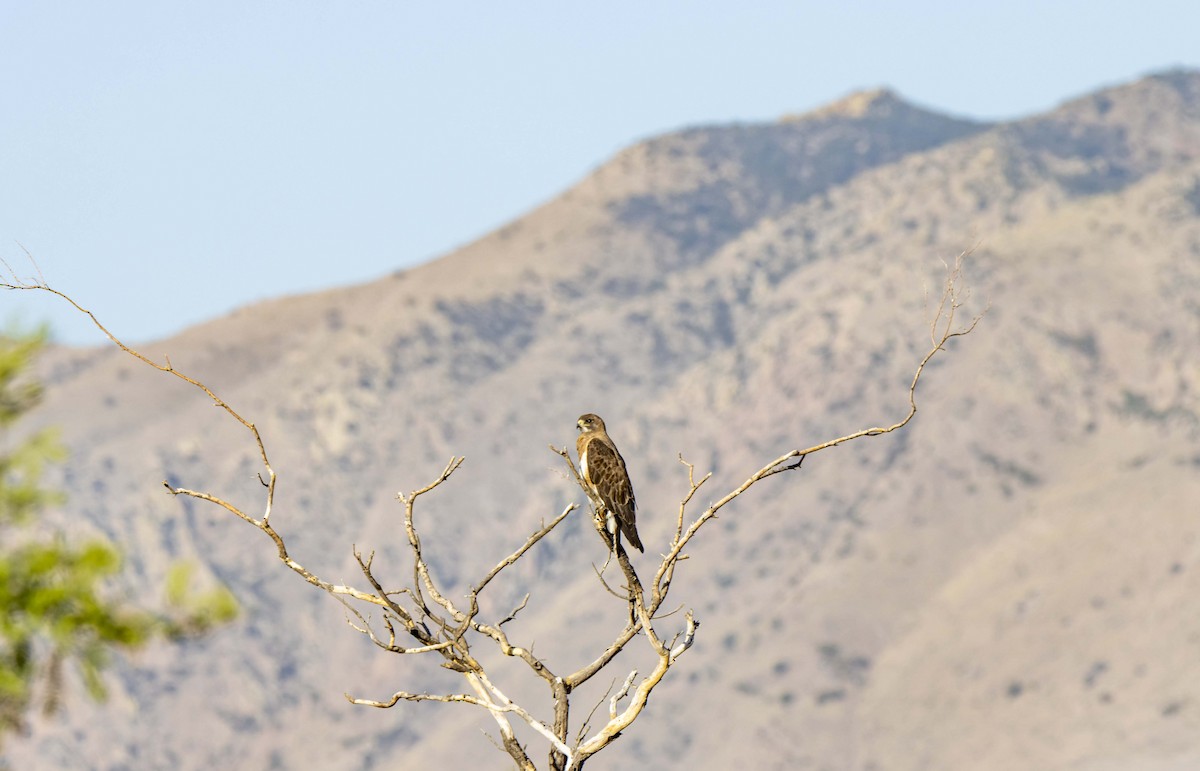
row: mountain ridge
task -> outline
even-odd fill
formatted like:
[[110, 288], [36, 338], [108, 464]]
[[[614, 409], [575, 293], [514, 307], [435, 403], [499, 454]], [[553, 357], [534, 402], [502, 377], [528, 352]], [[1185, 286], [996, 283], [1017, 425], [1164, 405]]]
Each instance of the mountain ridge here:
[[[998, 125], [933, 118], [927, 135], [839, 114], [785, 124], [683, 130], [622, 151], [549, 204], [440, 260], [357, 287], [287, 298], [239, 311], [146, 348], [213, 386], [261, 428], [281, 478], [274, 518], [297, 558], [324, 576], [355, 575], [348, 544], [378, 549], [378, 563], [401, 565], [392, 490], [424, 485], [453, 453], [469, 458], [420, 522], [436, 571], [452, 588], [493, 563], [515, 537], [577, 499], [545, 443], [569, 444], [575, 415], [605, 415], [639, 490], [639, 530], [652, 554], [668, 537], [684, 480], [681, 454], [701, 471], [712, 470], [711, 495], [792, 447], [889, 421], [907, 410], [906, 389], [924, 346], [923, 284], [936, 293], [942, 260], [977, 244], [968, 267], [983, 325], [927, 372], [918, 397], [922, 412], [902, 434], [837, 449], [725, 515], [682, 567], [676, 591], [705, 624], [697, 644], [646, 714], [599, 763], [837, 769], [961, 768], [962, 758], [982, 757], [982, 768], [1012, 768], [1013, 756], [982, 749], [999, 740], [988, 721], [1038, 730], [1010, 713], [1016, 704], [1049, 725], [1056, 715], [1097, 708], [1098, 690], [1063, 688], [1075, 666], [1045, 667], [1035, 644], [1001, 660], [959, 715], [944, 696], [972, 686], [939, 662], [1005, 654], [986, 635], [1011, 609], [987, 601], [1003, 582], [1005, 550], [1036, 547], [1030, 569], [1043, 593], [1057, 577], [1046, 565], [1096, 575], [1109, 551], [1070, 555], [1038, 528], [1068, 525], [1078, 538], [1094, 521], [1060, 501], [1101, 503], [1088, 486], [1102, 472], [1123, 480], [1129, 500], [1148, 502], [1122, 531], [1144, 565], [1174, 547], [1158, 527], [1134, 527], [1160, 519], [1188, 525], [1177, 513], [1195, 487], [1200, 213], [1187, 202], [1200, 174], [1199, 73], [1169, 73], [1068, 101], [1050, 113]], [[95, 528], [132, 547], [130, 566], [144, 587], [171, 556], [198, 558], [210, 575], [222, 577], [247, 606], [238, 628], [121, 666], [115, 707], [73, 705], [61, 725], [38, 722], [31, 737], [13, 744], [13, 762], [54, 757], [63, 769], [169, 763], [182, 769], [238, 761], [253, 767], [380, 768], [413, 756], [437, 764], [496, 763], [495, 749], [464, 738], [482, 717], [446, 710], [348, 711], [339, 695], [439, 684], [438, 674], [381, 656], [347, 630], [326, 601], [273, 564], [273, 552], [219, 513], [163, 496], [163, 476], [190, 486], [210, 483], [248, 505], [259, 495], [253, 458], [236, 426], [213, 422], [209, 403], [114, 354], [56, 352], [46, 403], [33, 422], [63, 424], [75, 460], [64, 475], [81, 528]], [[583, 655], [578, 643], [618, 622], [623, 610], [607, 603], [590, 570], [598, 556], [584, 517], [571, 520], [488, 600], [504, 606], [541, 585], [511, 633], [536, 640], [557, 662]], [[1064, 722], [1065, 749], [1021, 743], [1034, 767], [1081, 767], [1105, 754], [1153, 762], [1184, 746], [1195, 716], [1185, 707], [1142, 728], [1111, 692], [1126, 739], [1090, 745], [1085, 723]], [[1111, 672], [1133, 673], [1140, 664], [1156, 684], [1178, 663], [1177, 680], [1195, 668], [1166, 643], [1104, 658]], [[1153, 577], [1129, 571], [1130, 589], [1185, 601], [1200, 556], [1176, 549], [1181, 588], [1159, 588]], [[1134, 612], [1118, 602], [1087, 611], [1123, 630]], [[145, 714], [155, 743], [139, 743], [122, 716]], [[1128, 678], [1129, 710], [1144, 709], [1154, 696]], [[1027, 616], [1026, 641], [1052, 628], [1054, 617]], [[923, 675], [925, 701], [912, 710], [905, 697]], [[1168, 642], [1181, 630], [1142, 616]], [[901, 111], [887, 93], [858, 98]], [[1142, 495], [1170, 480], [1172, 497]], [[972, 618], [964, 636], [946, 619]]]

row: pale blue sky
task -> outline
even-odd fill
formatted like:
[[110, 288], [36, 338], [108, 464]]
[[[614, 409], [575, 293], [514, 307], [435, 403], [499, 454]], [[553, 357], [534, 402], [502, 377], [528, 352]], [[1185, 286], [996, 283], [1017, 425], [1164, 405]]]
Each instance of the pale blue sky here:
[[[1200, 67], [1200, 4], [1191, 0], [944, 2], [691, 2], [525, 3], [273, 2], [0, 2], [0, 256], [27, 273], [20, 243], [33, 252], [48, 280], [94, 310], [119, 335], [136, 342], [158, 337], [258, 299], [367, 280], [449, 251], [554, 196], [622, 147], [638, 139], [687, 125], [760, 120], [808, 110], [857, 89], [887, 85], [926, 107], [977, 117], [1013, 117], [1047, 109], [1072, 96], [1173, 66]], [[54, 298], [2, 293], [0, 318], [50, 319], [60, 340], [97, 345], [101, 339]]]

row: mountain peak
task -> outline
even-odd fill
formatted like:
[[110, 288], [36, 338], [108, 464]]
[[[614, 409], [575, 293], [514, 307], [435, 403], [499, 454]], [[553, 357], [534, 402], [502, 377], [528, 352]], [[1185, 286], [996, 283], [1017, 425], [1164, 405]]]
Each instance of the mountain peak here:
[[859, 118], [871, 115], [879, 116], [893, 112], [897, 108], [911, 108], [895, 91], [885, 87], [855, 92], [820, 109], [819, 113], [830, 115], [838, 115], [851, 118]]
[[785, 115], [780, 122], [788, 122], [813, 118], [837, 118], [860, 119], [866, 117], [882, 118], [894, 115], [899, 112], [910, 111], [917, 109], [902, 98], [894, 91], [885, 87], [871, 89], [854, 92], [829, 104], [807, 113]]

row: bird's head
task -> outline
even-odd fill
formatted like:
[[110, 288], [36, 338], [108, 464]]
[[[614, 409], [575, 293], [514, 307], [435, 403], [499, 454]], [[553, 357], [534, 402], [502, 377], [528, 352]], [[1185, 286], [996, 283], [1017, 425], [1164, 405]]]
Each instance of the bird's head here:
[[582, 433], [594, 431], [601, 431], [605, 430], [605, 425], [602, 419], [598, 416], [589, 412], [579, 417], [577, 421], [577, 428]]

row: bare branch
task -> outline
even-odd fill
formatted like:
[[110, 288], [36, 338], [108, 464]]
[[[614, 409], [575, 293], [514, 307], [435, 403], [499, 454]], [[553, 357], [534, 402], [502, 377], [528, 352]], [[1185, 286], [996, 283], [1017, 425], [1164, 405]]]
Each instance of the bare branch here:
[[[576, 765], [608, 745], [637, 718], [645, 707], [651, 692], [661, 681], [676, 659], [691, 646], [697, 625], [689, 611], [687, 618], [687, 629], [684, 641], [672, 650], [665, 649], [648, 622], [645, 607], [639, 603], [637, 607], [646, 636], [658, 654], [659, 661], [652, 672], [637, 685], [629, 699], [629, 703], [623, 712], [616, 713], [616, 697], [610, 704], [610, 721], [591, 738], [586, 740], [576, 748]], [[636, 672], [629, 679], [636, 680]]]
[[372, 566], [374, 558], [374, 551], [365, 560], [356, 545], [352, 545], [352, 553], [359, 565], [362, 572], [375, 591], [372, 599], [378, 604], [394, 612], [410, 634], [427, 645], [434, 645], [433, 638], [425, 626], [418, 626], [411, 614], [392, 599], [390, 594], [384, 591], [381, 585], [372, 572]]
[[610, 719], [616, 719], [617, 715], [617, 706], [627, 695], [638, 674], [635, 668], [630, 673], [619, 690], [613, 695], [609, 703], [609, 707]]
[[386, 642], [377, 636], [366, 617], [356, 608], [341, 596], [335, 596], [346, 608], [348, 612], [353, 614], [360, 621], [357, 625], [347, 617], [347, 622], [352, 628], [368, 637], [375, 646], [393, 653], [402, 654], [416, 654], [443, 651], [454, 644], [453, 639], [416, 647], [407, 648], [396, 644], [394, 628], [389, 620], [385, 617], [384, 622], [389, 634]]
[[367, 706], [384, 709], [393, 707], [401, 701], [432, 701], [448, 703], [465, 703], [483, 707], [487, 709], [492, 709], [496, 707], [487, 702], [466, 694], [449, 694], [445, 695], [422, 693], [411, 693], [403, 691], [396, 691], [391, 698], [385, 701], [377, 701], [368, 699], [356, 698], [347, 693], [343, 695], [351, 703], [356, 705]]
[[535, 767], [525, 751], [516, 738], [511, 725], [506, 716], [507, 710], [495, 703], [492, 699], [485, 681], [479, 677], [477, 673], [468, 673], [466, 678], [479, 698], [486, 704], [489, 711], [499, 728], [505, 749], [514, 760], [522, 771], [534, 771]]
[[[159, 371], [172, 375], [204, 393], [209, 399], [248, 431], [253, 440], [267, 476], [264, 484], [266, 488], [264, 512], [261, 519], [256, 519], [221, 497], [206, 492], [174, 487], [164, 481], [165, 488], [174, 496], [182, 495], [209, 502], [221, 507], [265, 533], [275, 543], [279, 559], [308, 582], [334, 595], [348, 596], [377, 605], [382, 604], [378, 598], [349, 586], [335, 585], [318, 577], [294, 560], [289, 554], [283, 539], [270, 524], [277, 476], [269, 461], [264, 441], [255, 424], [247, 420], [201, 381], [176, 369], [168, 358], [165, 364], [158, 364], [139, 351], [127, 345], [113, 334], [88, 310], [64, 293], [49, 286], [38, 269], [39, 277], [37, 281], [26, 281], [18, 278], [7, 263], [3, 263], [9, 274], [6, 280], [0, 282], [0, 289], [42, 291], [57, 296], [88, 317], [96, 328], [111, 342], [124, 352]], [[30, 254], [30, 260], [37, 266]]]
[[577, 504], [571, 503], [553, 520], [547, 525], [543, 523], [542, 527], [530, 536], [523, 545], [504, 559], [488, 572], [470, 591], [471, 607], [470, 616], [474, 617], [478, 612], [477, 598], [484, 588], [505, 568], [513, 564], [521, 557], [535, 544], [541, 540], [563, 521], [569, 513], [577, 508]]
[[564, 755], [570, 764], [573, 754], [572, 749], [566, 745], [565, 741], [555, 735], [551, 728], [541, 721], [534, 717], [518, 704], [514, 702], [502, 693], [487, 677], [483, 672], [474, 674], [499, 701], [499, 709], [512, 712], [520, 717], [532, 728], [548, 740], [554, 748]]
[[498, 622], [496, 626], [502, 626], [510, 621], [514, 620], [517, 614], [526, 607], [531, 593], [526, 593], [520, 603], [503, 619]]
[[[964, 252], [958, 256], [946, 276], [941, 299], [931, 323], [931, 347], [919, 362], [909, 387], [909, 411], [900, 420], [888, 426], [867, 428], [803, 449], [793, 450], [763, 466], [738, 487], [711, 505], [676, 539], [657, 570], [653, 584], [656, 603], [661, 603], [665, 596], [675, 564], [680, 558], [684, 547], [705, 523], [716, 516], [718, 511], [758, 482], [768, 477], [785, 471], [798, 470], [807, 456], [863, 437], [888, 434], [907, 426], [917, 412], [916, 390], [926, 367], [951, 339], [969, 334], [974, 330], [986, 312], [978, 314], [966, 326], [954, 327], [955, 314], [962, 306], [967, 293], [960, 284], [965, 260], [970, 252]], [[682, 509], [690, 499], [698, 485], [693, 484], [692, 489], [681, 504]]]
[[410, 545], [414, 555], [414, 587], [424, 609], [425, 604], [421, 592], [422, 585], [434, 601], [451, 615], [457, 623], [467, 622], [467, 616], [455, 607], [453, 603], [440, 592], [434, 583], [427, 564], [423, 556], [419, 537], [416, 531], [414, 521], [414, 511], [416, 499], [422, 495], [431, 491], [446, 481], [466, 458], [456, 456], [451, 458], [437, 479], [424, 487], [406, 496], [399, 492], [397, 496], [405, 505], [404, 522]]
[[[593, 706], [581, 724], [576, 734], [575, 745], [576, 747], [583, 742], [584, 738], [590, 729], [591, 721], [597, 711], [610, 696], [616, 683], [615, 679], [611, 681], [604, 694]], [[636, 669], [630, 677], [636, 676]]]
[[[562, 522], [578, 506], [572, 502], [556, 518], [536, 531], [518, 548], [489, 571], [472, 589], [467, 596], [470, 606], [466, 613], [455, 617], [460, 624], [451, 634], [455, 640], [460, 640], [468, 629], [472, 629], [494, 640], [504, 655], [521, 658], [537, 674], [552, 685], [559, 678], [529, 649], [511, 644], [501, 626], [512, 619], [526, 604], [528, 596], [512, 614], [494, 626], [475, 621], [479, 611], [478, 596], [487, 585], [505, 568], [514, 563]], [[413, 546], [416, 557], [420, 561], [419, 541]], [[410, 496], [408, 503], [410, 513], [414, 496]], [[427, 583], [432, 593], [436, 591]], [[411, 523], [411, 515], [406, 520]]]
[[712, 472], [707, 473], [698, 483], [694, 478], [694, 464], [686, 461], [680, 452], [677, 459], [688, 469], [688, 476], [689, 490], [680, 501], [676, 531], [674, 537], [673, 542], [678, 542], [684, 527], [685, 511], [686, 507], [700, 487], [711, 478]]
[[344, 694], [348, 701], [353, 704], [384, 709], [393, 707], [401, 701], [432, 701], [448, 703], [465, 703], [483, 707], [496, 716], [501, 723], [501, 730], [506, 739], [504, 747], [508, 748], [510, 737], [514, 741], [511, 727], [503, 717], [503, 713], [513, 713], [520, 717], [536, 731], [542, 735], [570, 760], [573, 754], [570, 748], [564, 742], [554, 735], [550, 728], [532, 716], [519, 705], [509, 699], [481, 673], [474, 673], [467, 679], [495, 695], [499, 702], [487, 697], [472, 696], [467, 694], [444, 694], [412, 693], [404, 691], [396, 691], [391, 698], [385, 701], [357, 698], [348, 694]]
[[593, 571], [605, 590], [610, 594], [615, 597], [622, 600], [628, 601], [630, 598], [628, 594], [621, 594], [612, 588], [603, 577], [603, 571], [607, 566], [611, 558], [611, 552], [601, 569], [592, 564]]
[[692, 611], [689, 610], [685, 615], [686, 625], [683, 640], [672, 648], [669, 655], [672, 663], [692, 646], [695, 638], [696, 631], [700, 625], [695, 619]]
[[269, 479], [268, 506], [264, 516], [264, 521], [269, 520], [270, 504], [273, 499], [275, 475], [271, 468], [263, 441], [256, 426], [244, 418], [203, 383], [175, 369], [167, 358], [166, 364], [158, 364], [140, 352], [127, 345], [110, 332], [96, 317], [93, 313], [80, 305], [72, 298], [47, 284], [39, 269], [39, 278], [35, 283], [19, 279], [9, 266], [3, 263], [12, 279], [0, 282], [0, 288], [12, 290], [39, 290], [58, 296], [89, 318], [97, 329], [110, 341], [123, 351], [155, 369], [175, 376], [205, 393], [211, 400], [250, 432], [258, 449], [262, 461], [267, 470]]

